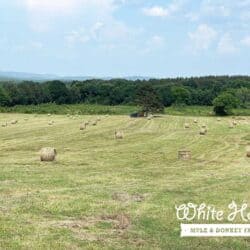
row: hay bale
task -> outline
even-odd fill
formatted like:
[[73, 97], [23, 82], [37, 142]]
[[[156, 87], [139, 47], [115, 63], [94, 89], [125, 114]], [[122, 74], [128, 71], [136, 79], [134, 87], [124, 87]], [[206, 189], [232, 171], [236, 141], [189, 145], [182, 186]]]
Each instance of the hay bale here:
[[200, 130], [200, 135], [206, 135], [207, 131], [207, 130], [203, 128], [203, 129]]
[[198, 120], [196, 119], [195, 118], [193, 122], [196, 124], [198, 123]]
[[190, 127], [189, 123], [185, 123], [184, 126], [185, 129], [189, 129]]
[[230, 130], [231, 129], [235, 128], [234, 127], [234, 126], [231, 122], [229, 125]]
[[190, 160], [191, 158], [191, 151], [185, 150], [182, 150], [178, 151], [178, 159], [183, 160]]
[[28, 118], [24, 118], [24, 121], [28, 121]]
[[3, 127], [7, 127], [8, 123], [7, 125], [7, 122], [3, 123], [1, 126]]
[[115, 139], [123, 139], [124, 137], [124, 135], [122, 131], [115, 131]]
[[40, 159], [41, 161], [50, 162], [54, 161], [56, 157], [57, 153], [56, 149], [55, 148], [47, 147], [46, 148], [42, 148], [40, 152]]
[[98, 116], [97, 121], [101, 121], [101, 118], [99, 117]]
[[235, 126], [237, 126], [238, 122], [237, 124], [237, 120], [236, 122], [235, 120], [231, 123]]
[[202, 126], [201, 127], [205, 129], [207, 128], [207, 125], [206, 124], [202, 124]]
[[49, 117], [52, 115], [49, 113], [48, 116]]
[[246, 151], [246, 155], [249, 159], [250, 157], [250, 147], [249, 148], [248, 147]]
[[12, 120], [11, 123], [13, 125], [17, 124], [18, 122], [18, 120]]
[[83, 123], [81, 124], [80, 125], [80, 129], [81, 131], [86, 129], [86, 125], [87, 124]]
[[93, 121], [95, 122], [92, 122], [92, 126], [96, 126], [97, 125], [97, 121]]
[[222, 120], [219, 118], [217, 118], [217, 121], [220, 122]]
[[54, 123], [54, 121], [50, 121], [49, 120], [48, 125], [52, 126]]

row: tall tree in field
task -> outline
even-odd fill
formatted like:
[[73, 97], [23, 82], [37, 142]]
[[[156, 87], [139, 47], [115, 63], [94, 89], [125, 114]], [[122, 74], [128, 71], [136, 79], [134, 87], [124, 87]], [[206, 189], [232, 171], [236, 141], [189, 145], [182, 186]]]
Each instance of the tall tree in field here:
[[232, 109], [237, 107], [239, 103], [239, 99], [238, 99], [233, 95], [232, 94], [227, 92], [223, 92], [223, 93], [219, 95], [219, 96], [214, 99], [213, 103], [214, 107], [214, 111], [216, 115], [229, 115], [232, 113]]
[[141, 111], [147, 114], [147, 115], [150, 113], [162, 113], [164, 110], [164, 106], [159, 96], [155, 90], [151, 85], [147, 84], [143, 85], [142, 85], [137, 89], [136, 96], [136, 102], [142, 109]]

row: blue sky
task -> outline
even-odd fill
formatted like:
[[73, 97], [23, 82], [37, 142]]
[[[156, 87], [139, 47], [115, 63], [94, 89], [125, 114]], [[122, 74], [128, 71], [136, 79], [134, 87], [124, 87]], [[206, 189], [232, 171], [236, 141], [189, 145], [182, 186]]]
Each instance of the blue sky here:
[[238, 74], [250, 75], [250, 0], [164, 0], [32, 0], [0, 0], [0, 70], [7, 71], [12, 71], [66, 75], [101, 76], [142, 76], [163, 77]]

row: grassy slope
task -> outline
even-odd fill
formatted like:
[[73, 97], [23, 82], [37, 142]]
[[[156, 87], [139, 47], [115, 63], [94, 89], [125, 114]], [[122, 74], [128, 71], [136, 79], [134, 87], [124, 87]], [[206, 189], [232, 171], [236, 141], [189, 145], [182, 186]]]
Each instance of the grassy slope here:
[[[50, 113], [55, 114], [76, 114], [89, 115], [104, 114], [121, 115], [125, 115], [130, 114], [139, 110], [140, 108], [133, 106], [122, 106], [124, 105], [116, 106], [95, 105], [81, 104], [67, 105], [45, 104], [40, 105], [35, 105], [21, 106], [21, 105], [13, 107], [0, 107], [0, 112], [5, 113], [20, 113], [33, 114], [31, 113], [44, 114]], [[185, 115], [196, 116], [211, 116], [212, 107], [204, 106], [172, 106], [165, 109], [166, 114], [176, 115], [180, 115], [187, 116]], [[250, 115], [250, 109], [234, 109], [234, 115]]]
[[[209, 131], [205, 137], [198, 136], [198, 125], [193, 125], [191, 117], [166, 116], [149, 121], [145, 119], [131, 119], [126, 116], [103, 117], [97, 127], [90, 127], [84, 132], [79, 131], [79, 120], [92, 120], [96, 117], [86, 116], [72, 120], [63, 115], [50, 118], [44, 114], [39, 116], [15, 114], [0, 114], [0, 122], [18, 119], [20, 123], [4, 128], [0, 127], [0, 249], [171, 249], [250, 249], [249, 239], [183, 239], [179, 237], [180, 223], [176, 219], [174, 205], [190, 201], [198, 203], [203, 202], [214, 204], [219, 208], [225, 210], [232, 198], [240, 203], [244, 200], [250, 202], [249, 160], [245, 156], [245, 147], [249, 140], [249, 129], [250, 119], [241, 121], [239, 127], [229, 130], [228, 125], [230, 118], [226, 118], [219, 122], [214, 118], [198, 118], [200, 124], [207, 123]], [[55, 146], [59, 153], [56, 163], [41, 163], [37, 153], [43, 146]], [[113, 192], [125, 192], [131, 195], [140, 194], [145, 195], [145, 200], [139, 203], [133, 200], [121, 201], [112, 199]], [[117, 230], [117, 222], [114, 218], [122, 213], [130, 217], [130, 227]], [[187, 162], [177, 160], [177, 151], [183, 148], [191, 149], [194, 158]], [[113, 135], [115, 129], [123, 129], [126, 139], [118, 141], [114, 140]], [[187, 130], [183, 129], [183, 124], [188, 121], [193, 126]], [[47, 122], [53, 118], [56, 125], [49, 127]], [[23, 121], [26, 116], [29, 120]]]

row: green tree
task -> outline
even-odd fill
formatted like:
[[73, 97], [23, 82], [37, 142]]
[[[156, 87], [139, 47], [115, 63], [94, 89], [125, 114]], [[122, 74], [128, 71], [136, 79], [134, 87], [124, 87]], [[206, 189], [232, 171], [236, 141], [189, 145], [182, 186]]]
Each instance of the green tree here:
[[175, 104], [179, 105], [188, 104], [190, 99], [190, 91], [187, 89], [183, 87], [173, 86], [175, 87], [171, 87], [173, 88], [171, 89]]
[[5, 106], [9, 104], [9, 98], [5, 91], [4, 91], [2, 87], [0, 87], [0, 106]]
[[249, 107], [250, 103], [250, 89], [246, 88], [247, 87], [243, 87], [239, 89], [237, 89], [235, 94], [238, 99], [240, 100], [242, 107], [246, 108]]
[[140, 86], [139, 86], [136, 92], [136, 97], [135, 95], [136, 100], [136, 104], [140, 105], [142, 108], [142, 112], [147, 113], [145, 114], [154, 113], [162, 113], [164, 110], [164, 106], [159, 96], [152, 86], [149, 84], [145, 84]]
[[232, 109], [237, 107], [239, 103], [239, 100], [234, 96], [230, 93], [224, 92], [221, 94], [213, 100], [214, 110], [215, 114], [220, 115], [228, 115], [232, 113]]

